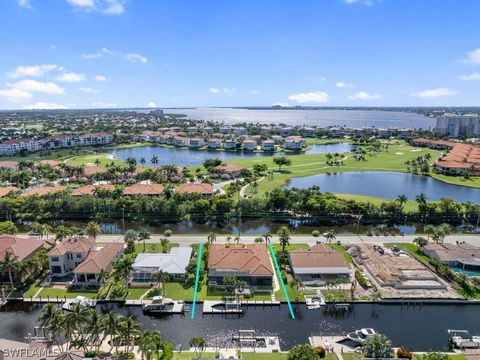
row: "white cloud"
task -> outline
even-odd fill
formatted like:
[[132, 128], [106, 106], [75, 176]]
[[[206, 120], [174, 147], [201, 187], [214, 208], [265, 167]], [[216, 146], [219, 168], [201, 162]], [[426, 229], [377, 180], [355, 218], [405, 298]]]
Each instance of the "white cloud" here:
[[40, 102], [36, 102], [38, 103], [25, 105], [22, 107], [25, 109], [39, 109], [43, 110], [64, 109], [68, 109], [69, 107], [65, 105], [54, 103]]
[[92, 11], [101, 12], [101, 13], [114, 15], [121, 14], [125, 12], [124, 4], [126, 0], [67, 0], [68, 3], [73, 6], [75, 10]]
[[65, 89], [52, 82], [42, 82], [34, 80], [22, 80], [10, 86], [14, 88], [19, 89], [24, 91], [39, 92], [51, 94], [65, 94]]
[[480, 80], [480, 72], [475, 72], [473, 73], [460, 76], [460, 79], [465, 81]]
[[250, 92], [251, 95], [255, 95], [259, 94], [259, 90], [257, 89], [251, 89]]
[[480, 48], [478, 49], [476, 49], [467, 53], [467, 57], [464, 60], [464, 62], [474, 64], [480, 64]]
[[236, 89], [237, 88], [223, 88], [223, 92], [228, 95], [231, 95], [235, 93]]
[[9, 101], [26, 100], [32, 98], [32, 94], [26, 91], [16, 88], [11, 88], [13, 89], [8, 89], [0, 90], [0, 96], [6, 97]]
[[338, 88], [350, 88], [354, 87], [354, 85], [350, 83], [342, 82], [336, 82], [335, 85]]
[[359, 92], [358, 92], [353, 95], [348, 96], [348, 99], [351, 100], [371, 100], [383, 98], [381, 94], [370, 94], [366, 92], [362, 91], [361, 91]]
[[460, 92], [445, 87], [441, 87], [443, 88], [429, 89], [409, 94], [412, 96], [423, 98], [434, 98], [439, 97], [452, 96], [457, 94]]
[[21, 65], [16, 68], [11, 72], [6, 75], [11, 78], [34, 77], [40, 77], [51, 71], [58, 69], [58, 66], [54, 64], [46, 64], [44, 65], [39, 65], [25, 66]]
[[213, 94], [217, 94], [220, 93], [220, 89], [212, 87], [213, 88], [209, 88], [209, 92]]
[[369, 5], [373, 5], [382, 1], [383, 0], [341, 0], [345, 3], [348, 4], [360, 4]]
[[57, 81], [64, 82], [74, 83], [81, 82], [86, 80], [86, 78], [85, 74], [76, 73], [72, 72], [68, 72], [60, 75], [56, 78]]
[[30, 3], [30, 0], [17, 0], [17, 4], [22, 7], [30, 9], [34, 9], [33, 8]]
[[129, 53], [125, 55], [125, 59], [131, 62], [139, 62], [144, 64], [148, 62], [148, 59], [145, 57], [139, 54], [133, 53]]
[[329, 101], [330, 96], [327, 92], [315, 91], [317, 92], [300, 93], [296, 93], [289, 96], [288, 99], [300, 103], [325, 103]]
[[151, 101], [147, 104], [147, 107], [152, 108], [156, 108], [157, 106], [157, 104], [155, 102]]
[[85, 87], [82, 87], [78, 88], [78, 90], [83, 92], [90, 93], [98, 93], [98, 90], [94, 89], [95, 88]]
[[95, 77], [95, 81], [102, 82], [106, 81], [108, 79], [105, 76], [101, 75], [96, 75]]
[[96, 102], [92, 103], [92, 107], [97, 108], [112, 108], [117, 107], [119, 106], [115, 103], [111, 103], [100, 101], [98, 102]]

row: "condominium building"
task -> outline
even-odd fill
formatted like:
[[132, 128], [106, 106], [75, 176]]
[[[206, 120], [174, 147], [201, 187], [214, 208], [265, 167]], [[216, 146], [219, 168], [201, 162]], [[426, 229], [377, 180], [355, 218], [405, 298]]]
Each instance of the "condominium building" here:
[[447, 136], [451, 138], [466, 137], [473, 136], [471, 137], [480, 136], [480, 118], [478, 115], [474, 114], [459, 115], [455, 114], [445, 114], [437, 118], [436, 126], [435, 131], [437, 135], [443, 136]]

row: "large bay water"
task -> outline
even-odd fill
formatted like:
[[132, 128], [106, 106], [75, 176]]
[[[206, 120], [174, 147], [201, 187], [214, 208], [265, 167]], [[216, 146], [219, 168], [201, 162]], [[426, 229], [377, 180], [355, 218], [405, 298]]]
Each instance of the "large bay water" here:
[[332, 110], [269, 110], [247, 109], [217, 108], [193, 108], [189, 109], [164, 109], [165, 113], [184, 114], [191, 119], [216, 121], [231, 124], [246, 122], [254, 123], [271, 124], [303, 125], [324, 127], [329, 126], [366, 127], [375, 127], [379, 128], [384, 127], [417, 128], [428, 129], [435, 126], [435, 120], [416, 113], [390, 111], [368, 110], [348, 110], [344, 109]]
[[431, 177], [405, 173], [385, 172], [342, 172], [333, 174], [319, 174], [306, 177], [290, 179], [287, 186], [291, 188], [307, 188], [317, 184], [322, 192], [327, 192], [357, 194], [394, 199], [399, 195], [404, 194], [410, 199], [414, 199], [417, 194], [424, 193], [428, 200], [438, 200], [443, 197], [450, 198], [456, 201], [463, 202], [471, 201], [472, 202], [480, 203], [480, 189], [466, 187], [448, 184], [435, 179]]
[[[307, 310], [305, 305], [296, 305], [297, 312], [295, 321], [291, 319], [286, 304], [279, 307], [248, 306], [243, 317], [234, 316], [202, 315], [201, 304], [197, 306], [195, 319], [191, 321], [190, 316], [148, 316], [143, 314], [140, 307], [127, 307], [111, 303], [97, 305], [97, 309], [104, 311], [112, 309], [120, 314], [131, 314], [147, 328], [155, 328], [160, 330], [165, 340], [181, 345], [183, 349], [188, 348], [188, 341], [195, 336], [202, 336], [207, 338], [209, 346], [232, 346], [231, 337], [241, 329], [254, 329], [261, 333], [275, 333], [280, 337], [281, 347], [287, 349], [296, 344], [308, 342], [308, 337], [313, 333], [346, 333], [356, 329], [370, 327], [387, 335], [395, 346], [406, 346], [416, 351], [447, 350], [447, 329], [467, 329], [473, 334], [480, 334], [480, 306], [476, 304], [448, 304], [442, 305], [426, 304], [414, 306], [355, 304], [352, 311], [345, 315], [336, 315], [318, 310]], [[22, 340], [28, 332], [32, 332], [36, 320], [41, 313], [40, 305], [9, 305], [0, 312], [0, 337], [15, 340]]]
[[[238, 151], [194, 150], [167, 147], [146, 145], [148, 146], [142, 146], [129, 148], [117, 149], [111, 153], [114, 158], [125, 160], [130, 157], [136, 159], [139, 164], [141, 158], [145, 159], [147, 165], [151, 165], [151, 160], [153, 156], [157, 157], [160, 165], [193, 166], [202, 165], [205, 160], [209, 159], [218, 158], [223, 161], [229, 161], [243, 158], [280, 156], [284, 153]], [[343, 153], [351, 151], [352, 145], [348, 143], [337, 143], [335, 144], [329, 144], [321, 145], [319, 144], [311, 145], [309, 150], [304, 153], [308, 154], [333, 153]]]

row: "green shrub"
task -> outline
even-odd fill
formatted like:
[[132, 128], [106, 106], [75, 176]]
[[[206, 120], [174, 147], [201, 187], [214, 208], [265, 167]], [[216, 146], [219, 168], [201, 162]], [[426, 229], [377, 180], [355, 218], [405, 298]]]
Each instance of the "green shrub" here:
[[312, 236], [315, 237], [320, 237], [321, 233], [319, 232], [321, 231], [316, 230], [312, 231]]

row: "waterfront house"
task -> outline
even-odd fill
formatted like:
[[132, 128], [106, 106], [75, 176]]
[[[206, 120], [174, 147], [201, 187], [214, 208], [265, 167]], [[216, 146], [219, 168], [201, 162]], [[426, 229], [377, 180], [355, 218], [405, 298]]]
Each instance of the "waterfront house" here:
[[255, 287], [271, 287], [273, 283], [274, 272], [272, 263], [266, 246], [261, 244], [233, 245], [229, 247], [222, 244], [213, 244], [210, 248], [208, 263], [208, 282], [209, 286], [223, 286], [223, 280], [225, 275], [234, 276], [238, 279], [244, 281], [249, 285]]
[[239, 136], [243, 135], [247, 135], [248, 134], [248, 130], [246, 128], [242, 127], [235, 127], [233, 131], [234, 134]]
[[213, 195], [214, 190], [212, 184], [204, 183], [187, 183], [183, 184], [180, 184], [175, 187], [175, 192], [180, 193], [195, 193], [200, 194], [206, 197]]
[[228, 150], [235, 150], [237, 147], [237, 141], [233, 139], [226, 139], [224, 142], [224, 148]]
[[18, 165], [18, 162], [12, 161], [0, 161], [0, 169], [9, 170], [16, 170]]
[[328, 130], [329, 132], [330, 137], [337, 138], [341, 137], [343, 134], [344, 133], [342, 128], [340, 127], [332, 127]]
[[0, 198], [2, 198], [13, 192], [19, 191], [19, 189], [17, 187], [11, 186], [0, 187]]
[[95, 239], [90, 237], [70, 237], [57, 244], [48, 254], [49, 268], [52, 277], [62, 277], [70, 275], [87, 257], [93, 249], [95, 245]]
[[13, 139], [5, 141], [0, 144], [0, 155], [12, 155], [19, 152], [23, 151], [30, 152], [34, 152], [39, 150], [43, 148], [43, 141], [29, 138], [16, 138], [18, 139]]
[[290, 136], [285, 139], [284, 144], [284, 148], [290, 150], [302, 150], [306, 145], [306, 143], [305, 139], [299, 136]]
[[427, 256], [443, 263], [448, 266], [453, 267], [460, 268], [464, 270], [471, 270], [480, 271], [480, 247], [475, 246], [464, 242], [455, 244], [450, 243], [436, 244], [427, 244], [422, 250]]
[[349, 279], [351, 272], [351, 267], [346, 262], [342, 253], [334, 250], [329, 246], [322, 244], [317, 244], [308, 249], [301, 249], [289, 252], [289, 262], [292, 270], [292, 274], [296, 279], [300, 281], [305, 285], [321, 285], [329, 281], [334, 281], [340, 279]]
[[227, 126], [223, 127], [222, 126], [219, 130], [220, 133], [225, 134], [230, 134], [232, 132], [232, 128]]
[[212, 138], [207, 140], [207, 145], [209, 149], [216, 149], [221, 148], [223, 143], [221, 139], [216, 138]]
[[280, 130], [280, 135], [283, 137], [287, 137], [293, 135], [295, 130], [293, 127], [285, 127]]
[[380, 138], [389, 138], [391, 135], [390, 130], [386, 128], [378, 128], [377, 131], [377, 136]]
[[215, 170], [222, 175], [227, 175], [230, 179], [240, 177], [246, 169], [243, 166], [231, 163], [228, 163], [226, 164], [219, 165], [215, 167]]
[[26, 189], [21, 195], [22, 197], [35, 196], [44, 196], [53, 194], [67, 189], [67, 187], [62, 185], [57, 185], [55, 186], [42, 186]]
[[272, 130], [272, 128], [267, 126], [262, 126], [260, 129], [260, 134], [263, 136], [269, 136], [271, 134]]
[[111, 184], [102, 184], [98, 185], [88, 185], [82, 186], [72, 191], [71, 195], [74, 196], [97, 195], [98, 191], [114, 191], [115, 189], [115, 185]]
[[174, 138], [173, 136], [174, 144], [177, 147], [183, 147], [188, 145], [188, 138], [181, 136], [175, 136]]
[[311, 127], [306, 127], [301, 130], [301, 132], [304, 137], [311, 138], [315, 138], [316, 136], [316, 129]]
[[198, 128], [195, 126], [191, 127], [189, 127], [188, 126], [187, 131], [189, 134], [193, 134], [198, 132]]
[[282, 143], [283, 141], [283, 137], [282, 137], [279, 135], [272, 135], [271, 137], [271, 141], [272, 140], [276, 143]]
[[192, 148], [199, 148], [203, 147], [205, 143], [203, 139], [201, 138], [190, 138], [188, 144], [189, 147]]
[[160, 184], [142, 184], [138, 183], [127, 187], [124, 189], [123, 194], [128, 196], [141, 195], [153, 196], [157, 196], [163, 193], [164, 189], [164, 186]]
[[275, 142], [272, 140], [265, 140], [263, 141], [261, 146], [263, 151], [270, 152], [274, 151], [275, 149]]
[[192, 247], [172, 247], [169, 253], [142, 253], [138, 254], [132, 267], [133, 268], [131, 275], [132, 282], [141, 283], [145, 283], [152, 282], [153, 275], [161, 271], [167, 273], [174, 280], [180, 280], [184, 278], [186, 273], [186, 268], [189, 264], [192, 252]]
[[[39, 251], [47, 245], [46, 242], [35, 236], [30, 236], [26, 237], [14, 235], [0, 235], [0, 263], [3, 261], [7, 253], [10, 253], [11, 257], [15, 258], [17, 261], [22, 262], [31, 258]], [[21, 274], [14, 271], [12, 274], [14, 280], [19, 281], [23, 280], [19, 274]], [[0, 272], [0, 278], [8, 282], [9, 278], [8, 273], [2, 274]]]
[[102, 271], [110, 272], [112, 269], [114, 261], [120, 258], [123, 253], [124, 247], [124, 243], [110, 243], [99, 249], [94, 249], [89, 252], [85, 260], [78, 265], [73, 271], [75, 284], [80, 285], [92, 285], [99, 286], [107, 279], [99, 277]]
[[105, 145], [111, 143], [113, 140], [113, 136], [110, 134], [104, 132], [100, 132], [98, 133], [89, 133], [83, 134], [79, 136], [79, 145], [84, 146], [88, 146]]
[[79, 142], [78, 138], [73, 135], [69, 135], [63, 134], [65, 135], [55, 135], [49, 136], [43, 139], [44, 143], [44, 148], [49, 149], [57, 149], [78, 146]]
[[251, 139], [247, 139], [243, 141], [243, 149], [247, 151], [252, 151], [256, 150], [257, 144], [257, 143], [255, 140]]
[[212, 127], [205, 127], [202, 129], [202, 133], [209, 135], [214, 133], [214, 128]]

